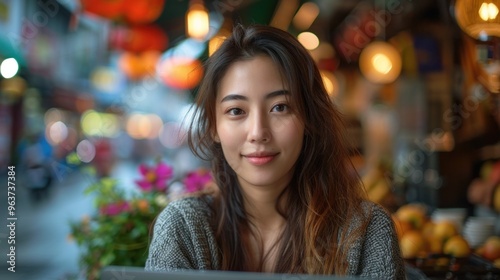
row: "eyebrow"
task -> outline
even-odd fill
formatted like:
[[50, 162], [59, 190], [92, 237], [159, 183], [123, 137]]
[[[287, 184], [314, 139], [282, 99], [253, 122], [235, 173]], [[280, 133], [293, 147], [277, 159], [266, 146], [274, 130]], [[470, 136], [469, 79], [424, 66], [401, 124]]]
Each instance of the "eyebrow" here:
[[[242, 100], [247, 101], [248, 99], [246, 96], [237, 94], [230, 94], [221, 99], [221, 103], [228, 101], [235, 100]], [[289, 95], [290, 94], [288, 90], [278, 90], [267, 94], [265, 97], [265, 99], [269, 99], [273, 98], [277, 96], [285, 95]]]

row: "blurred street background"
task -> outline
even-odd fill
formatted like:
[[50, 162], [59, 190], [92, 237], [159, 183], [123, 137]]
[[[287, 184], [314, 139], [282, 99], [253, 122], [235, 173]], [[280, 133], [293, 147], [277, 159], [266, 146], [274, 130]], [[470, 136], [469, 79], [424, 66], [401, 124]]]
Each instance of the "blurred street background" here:
[[[84, 190], [92, 181], [87, 174], [74, 170], [64, 170], [60, 179], [56, 179], [46, 191], [37, 198], [25, 188], [21, 187], [16, 190], [16, 215], [18, 219], [16, 223], [16, 274], [7, 271], [7, 263], [8, 257], [2, 252], [7, 252], [9, 246], [6, 241], [9, 233], [5, 226], [0, 232], [0, 244], [2, 265], [0, 269], [0, 279], [85, 279], [79, 268], [79, 255], [80, 251], [75, 242], [71, 239], [68, 225], [70, 221], [80, 220], [84, 215], [88, 216], [95, 212], [92, 196], [82, 195]], [[136, 167], [133, 163], [123, 162], [116, 166], [112, 175], [123, 180], [133, 180], [132, 175], [136, 172]], [[0, 219], [5, 222], [7, 218], [7, 211], [1, 211]], [[1, 192], [0, 197], [1, 201], [7, 201], [7, 192]], [[6, 182], [6, 176], [1, 176], [2, 180]], [[19, 174], [18, 178], [24, 175]]]
[[[0, 182], [3, 186], [0, 193], [0, 279], [95, 279], [104, 265], [142, 266], [147, 252], [148, 231], [153, 219], [172, 197], [184, 192], [196, 191], [210, 185], [209, 163], [196, 158], [187, 147], [186, 130], [198, 85], [204, 73], [204, 62], [230, 33], [235, 24], [264, 24], [287, 30], [307, 48], [320, 69], [326, 90], [345, 116], [352, 148], [352, 159], [363, 181], [369, 198], [396, 215], [418, 204], [421, 212], [420, 234], [425, 221], [431, 225], [454, 216], [453, 233], [466, 239], [471, 253], [479, 251], [489, 237], [500, 236], [500, 29], [499, 0], [480, 1], [462, 0], [167, 0], [0, 0]], [[9, 202], [15, 207], [15, 273], [9, 272], [10, 249]], [[419, 251], [415, 254], [443, 253], [444, 242], [431, 251]], [[497, 255], [483, 256], [500, 267], [500, 246]], [[446, 270], [435, 273], [446, 275]]]

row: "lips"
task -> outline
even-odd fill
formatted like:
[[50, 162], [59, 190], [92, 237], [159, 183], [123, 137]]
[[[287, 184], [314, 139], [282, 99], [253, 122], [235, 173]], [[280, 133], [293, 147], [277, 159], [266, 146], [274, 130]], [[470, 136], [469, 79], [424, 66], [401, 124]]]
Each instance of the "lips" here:
[[255, 165], [264, 165], [272, 161], [278, 154], [279, 153], [260, 152], [256, 152], [258, 153], [251, 153], [243, 156], [252, 164]]

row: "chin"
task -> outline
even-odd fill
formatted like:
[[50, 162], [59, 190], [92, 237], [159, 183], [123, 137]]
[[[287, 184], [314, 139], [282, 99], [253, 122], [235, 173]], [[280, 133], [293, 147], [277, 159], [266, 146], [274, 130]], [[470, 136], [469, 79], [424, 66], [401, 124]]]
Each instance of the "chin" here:
[[245, 180], [245, 177], [241, 177], [247, 184], [252, 186], [265, 188], [266, 187], [277, 187], [281, 185], [283, 185], [283, 176], [278, 178], [274, 174], [270, 176], [266, 176], [262, 174], [254, 174], [251, 176], [247, 176], [251, 178]]

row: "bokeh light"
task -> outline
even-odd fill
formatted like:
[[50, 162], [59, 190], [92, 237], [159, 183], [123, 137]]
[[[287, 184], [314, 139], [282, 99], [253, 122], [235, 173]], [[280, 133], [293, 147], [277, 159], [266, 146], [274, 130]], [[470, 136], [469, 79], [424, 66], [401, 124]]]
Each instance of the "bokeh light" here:
[[81, 124], [82, 130], [85, 135], [91, 136], [114, 137], [119, 133], [120, 126], [118, 117], [114, 114], [104, 113], [97, 112], [93, 110], [88, 110], [82, 115], [81, 120]]
[[327, 92], [330, 96], [335, 97], [338, 95], [339, 87], [338, 82], [335, 76], [332, 72], [321, 70], [320, 72], [325, 88]]
[[393, 82], [399, 75], [401, 71], [402, 65], [401, 57], [398, 50], [395, 47], [388, 43], [380, 41], [372, 42], [360, 53], [359, 67], [364, 76], [371, 82], [383, 84]]
[[90, 81], [93, 87], [99, 91], [103, 93], [113, 93], [116, 89], [119, 82], [119, 77], [114, 69], [109, 67], [97, 67], [92, 72], [90, 77]]
[[77, 145], [76, 152], [78, 157], [82, 162], [87, 163], [91, 162], [94, 158], [96, 153], [95, 146], [89, 141], [90, 140], [84, 139]]
[[51, 145], [57, 145], [64, 141], [68, 136], [68, 127], [62, 121], [58, 121], [54, 123], [53, 123], [48, 126], [47, 125], [46, 132], [47, 139]]
[[386, 74], [389, 73], [393, 66], [393, 65], [390, 59], [384, 54], [377, 54], [373, 56], [372, 61], [373, 66], [376, 71], [382, 74]]
[[0, 65], [0, 74], [1, 74], [3, 78], [8, 79], [14, 77], [17, 73], [19, 69], [19, 65], [15, 58], [8, 58], [4, 60], [3, 60], [1, 64]]
[[481, 40], [487, 40], [491, 37], [494, 38], [500, 36], [500, 17], [498, 16], [499, 12], [500, 1], [496, 0], [492, 1], [463, 0], [454, 2], [454, 15], [458, 25], [465, 33], [473, 38]]
[[209, 45], [208, 43], [209, 49], [209, 56], [210, 56], [217, 50], [227, 37], [226, 36], [216, 35], [209, 40]]
[[145, 139], [147, 138], [152, 139], [158, 137], [158, 136], [163, 125], [163, 121], [158, 115], [152, 114], [132, 113], [128, 118], [126, 125], [126, 131], [132, 138], [137, 139]]
[[299, 9], [295, 15], [293, 19], [293, 23], [296, 28], [300, 30], [305, 30], [309, 28], [312, 24], [319, 14], [319, 8], [316, 3], [310, 2], [305, 2]]
[[154, 139], [154, 138], [158, 137], [160, 131], [163, 125], [163, 121], [162, 120], [158, 115], [154, 114], [149, 114], [145, 116], [148, 118], [149, 118], [149, 123], [150, 121], [151, 127], [150, 132], [146, 137], [150, 139]]
[[81, 123], [82, 131], [87, 135], [99, 135], [100, 133], [100, 124], [102, 121], [99, 114], [95, 111], [91, 110], [84, 113], [81, 118]]
[[483, 2], [479, 10], [479, 15], [480, 17], [483, 21], [494, 20], [497, 16], [499, 12], [499, 10], [497, 6], [493, 3], [487, 3]]
[[195, 59], [186, 58], [180, 57], [173, 57], [165, 59], [161, 62], [158, 71], [158, 73], [164, 83], [169, 86], [173, 88], [182, 89], [191, 89], [198, 85], [201, 80], [203, 76], [204, 72], [203, 66], [199, 60]]
[[159, 133], [159, 140], [161, 144], [167, 148], [174, 149], [179, 147], [185, 142], [186, 138], [186, 133], [180, 124], [175, 122], [166, 122], [162, 127]]
[[44, 115], [44, 122], [46, 126], [47, 126], [52, 123], [53, 123], [64, 120], [63, 119], [63, 114], [59, 109], [55, 108], [51, 108], [47, 110]]
[[203, 40], [207, 35], [209, 31], [209, 16], [207, 11], [204, 6], [200, 3], [194, 3], [189, 9], [186, 18], [186, 22], [187, 32], [188, 36], [199, 40]]
[[301, 32], [297, 37], [299, 41], [305, 48], [309, 50], [313, 50], [317, 48], [319, 46], [319, 42], [320, 43], [318, 38], [314, 33], [310, 32]]

